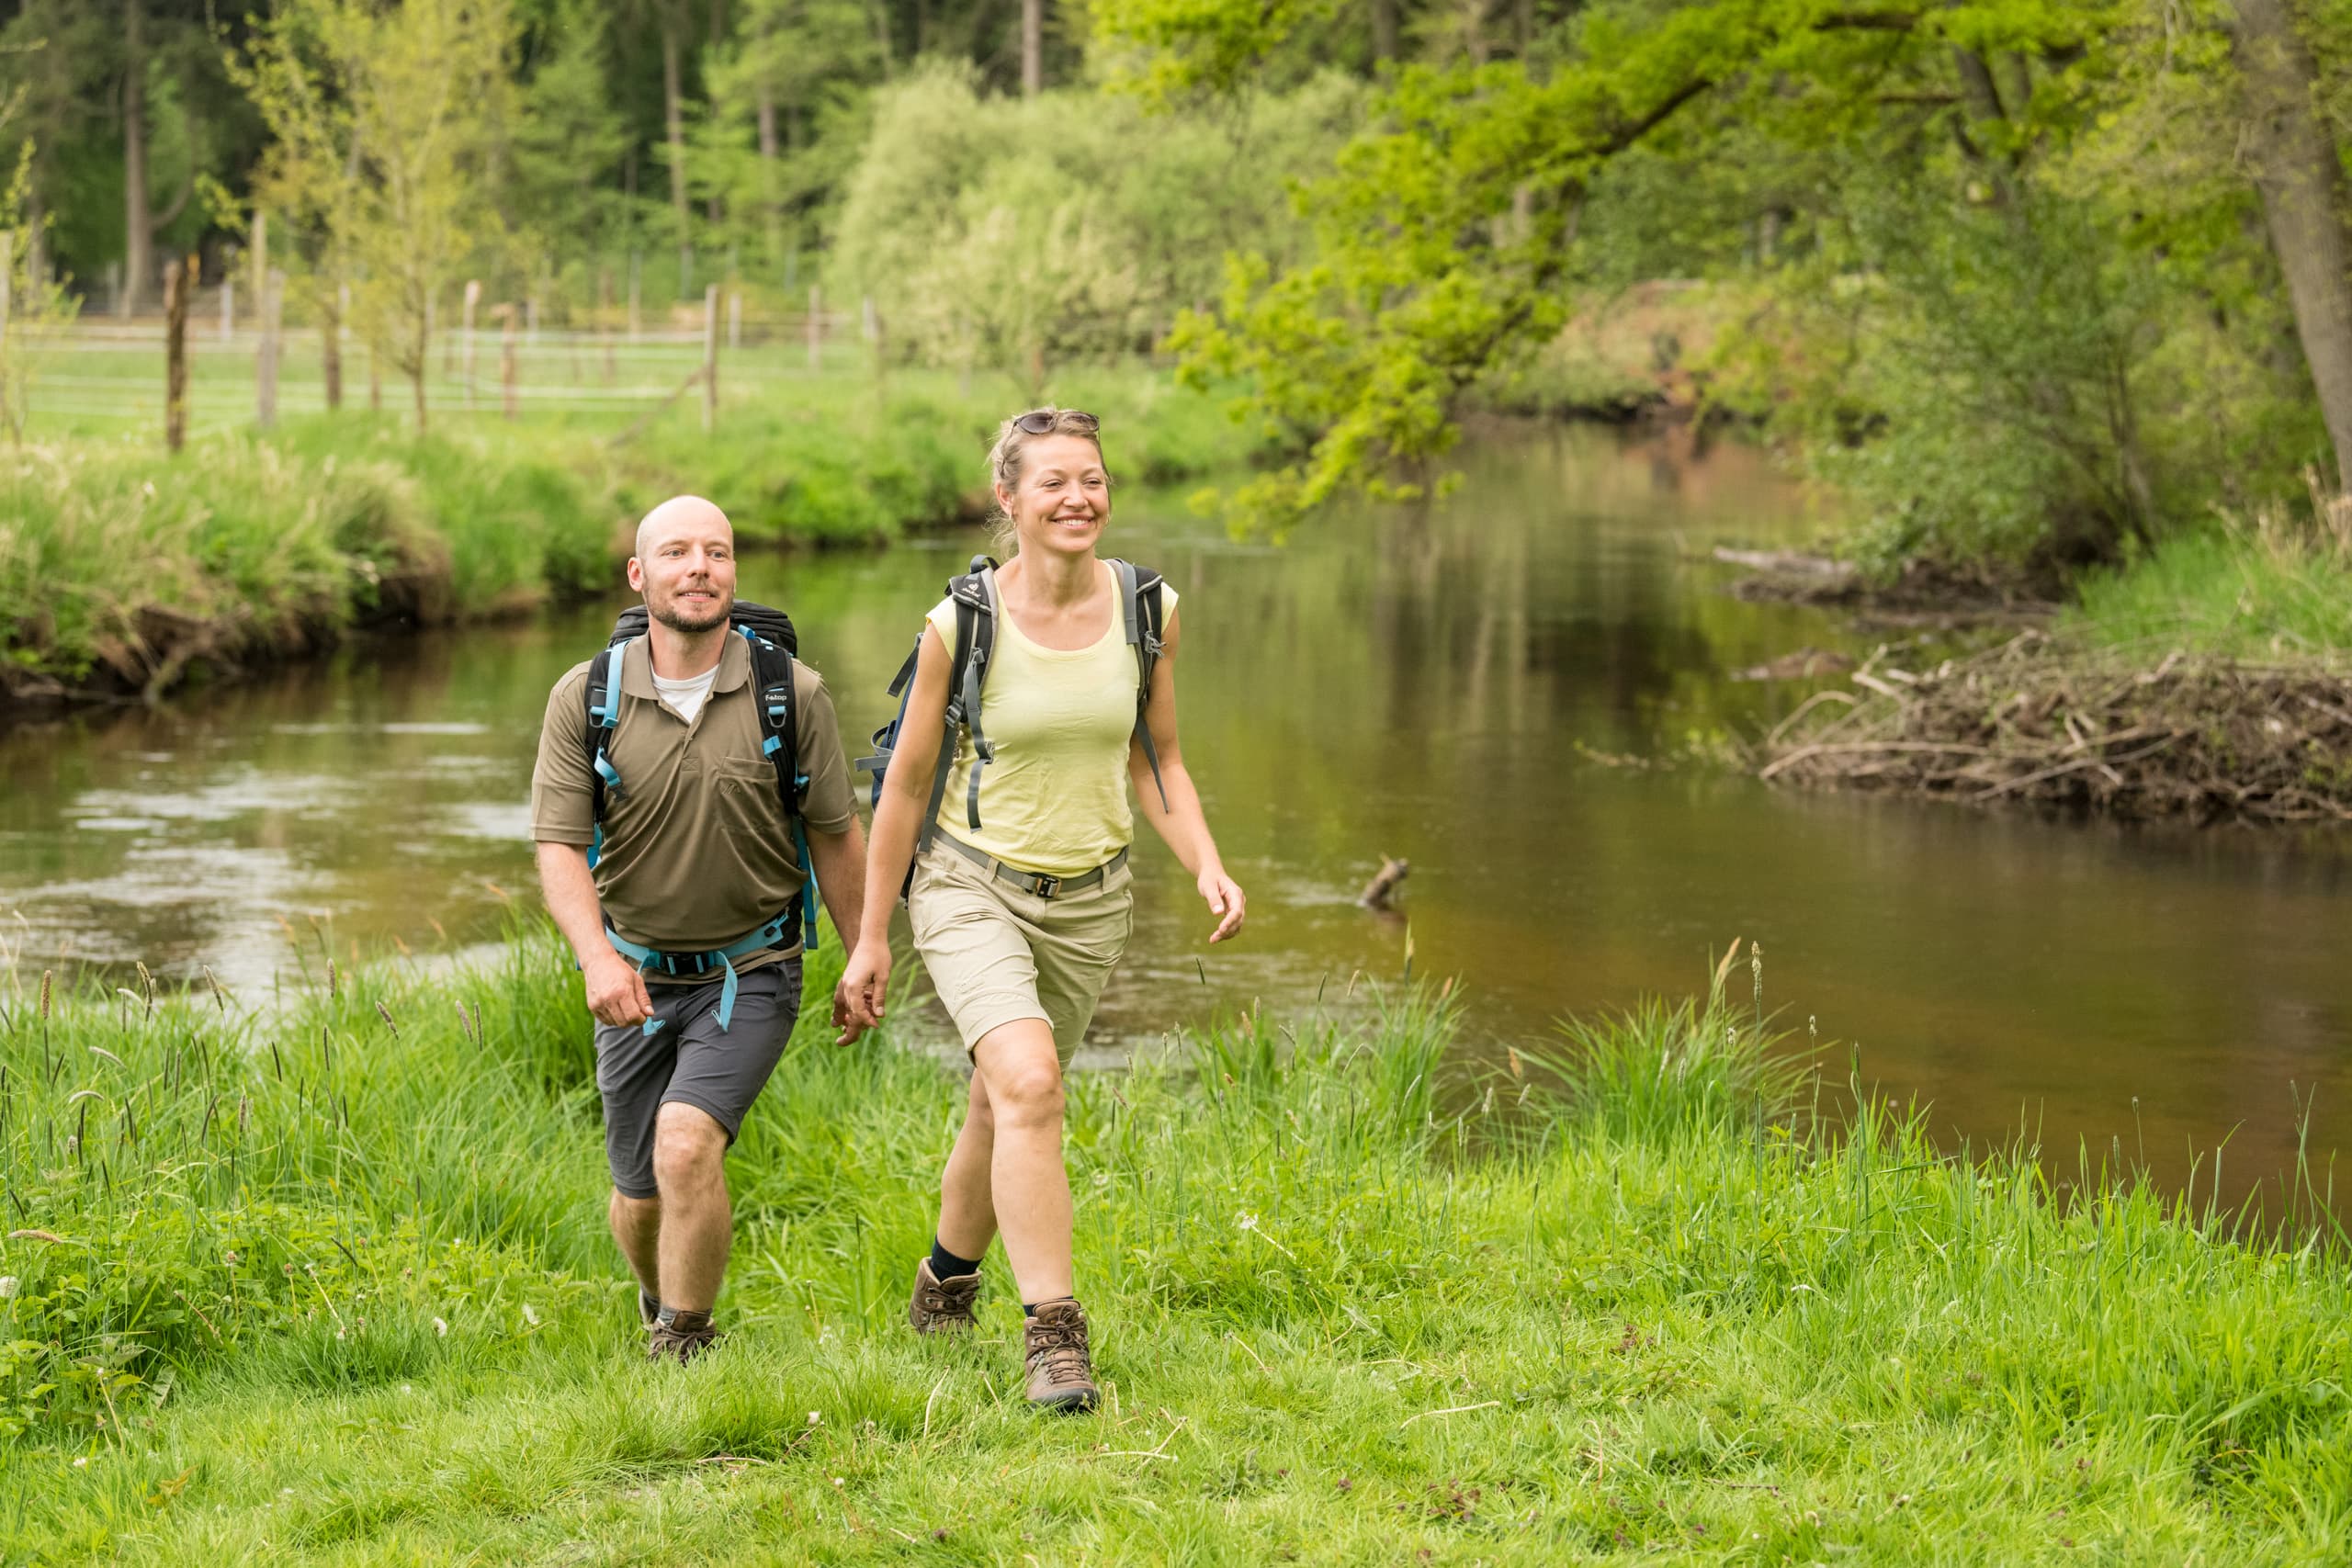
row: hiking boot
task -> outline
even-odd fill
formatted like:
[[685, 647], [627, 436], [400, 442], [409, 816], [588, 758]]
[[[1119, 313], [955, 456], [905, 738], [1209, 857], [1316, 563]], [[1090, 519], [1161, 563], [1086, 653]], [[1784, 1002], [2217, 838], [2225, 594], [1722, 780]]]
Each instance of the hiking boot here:
[[673, 1359], [683, 1364], [721, 1341], [723, 1336], [715, 1328], [710, 1312], [675, 1311], [667, 1323], [657, 1321], [649, 1329], [648, 1359], [656, 1361]]
[[1025, 1324], [1026, 1396], [1043, 1409], [1077, 1415], [1093, 1409], [1100, 1394], [1091, 1379], [1085, 1314], [1074, 1298], [1041, 1303]]
[[958, 1333], [971, 1330], [975, 1325], [974, 1304], [981, 1282], [978, 1271], [944, 1280], [937, 1279], [927, 1258], [921, 1261], [908, 1311], [909, 1321], [918, 1334]]

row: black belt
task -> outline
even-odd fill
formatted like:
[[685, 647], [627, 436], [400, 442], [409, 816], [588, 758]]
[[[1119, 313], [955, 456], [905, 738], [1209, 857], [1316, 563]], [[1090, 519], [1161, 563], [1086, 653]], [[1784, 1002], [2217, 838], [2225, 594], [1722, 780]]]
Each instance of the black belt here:
[[944, 831], [936, 835], [937, 840], [994, 874], [998, 878], [1034, 896], [1048, 899], [1097, 886], [1127, 859], [1128, 850], [1124, 847], [1106, 863], [1087, 872], [1063, 876], [1025, 871], [1004, 863], [949, 833]]

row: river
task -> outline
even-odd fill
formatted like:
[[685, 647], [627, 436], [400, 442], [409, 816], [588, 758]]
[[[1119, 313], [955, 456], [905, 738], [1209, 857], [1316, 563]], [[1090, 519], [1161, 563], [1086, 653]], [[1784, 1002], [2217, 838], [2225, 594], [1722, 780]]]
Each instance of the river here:
[[[1877, 637], [1828, 612], [1734, 600], [1709, 546], [1804, 544], [1826, 521], [1755, 451], [1581, 430], [1485, 449], [1444, 510], [1331, 517], [1280, 547], [1235, 543], [1167, 498], [1129, 496], [1114, 519], [1114, 548], [1161, 568], [1184, 596], [1182, 704], [1185, 751], [1253, 914], [1245, 941], [1212, 951], [1190, 881], [1156, 843], [1139, 851], [1137, 931], [1083, 1060], [1106, 1066], [1222, 1009], [1295, 1010], [1414, 969], [1463, 984], [1468, 1052], [1550, 1038], [1558, 1015], [1692, 991], [1734, 936], [1762, 943], [1766, 1005], [1800, 1036], [1815, 1020], [1838, 1082], [1857, 1042], [1865, 1079], [1924, 1104], [1939, 1134], [1981, 1145], [2029, 1134], [2070, 1170], [2076, 1144], [2136, 1161], [2205, 1195], [2221, 1145], [2224, 1200], [2274, 1180], [2292, 1158], [2304, 1100], [2315, 1158], [2352, 1141], [2352, 968], [2345, 948], [2352, 837], [2340, 832], [2131, 828], [1883, 797], [1783, 793], [1690, 757], [1786, 712], [1804, 688], [1734, 681], [1730, 672], [1805, 646], [1865, 651]], [[327, 661], [181, 697], [159, 713], [93, 714], [0, 736], [0, 937], [22, 975], [55, 966], [217, 975], [250, 998], [293, 973], [289, 934], [347, 953], [459, 951], [495, 937], [509, 898], [531, 898], [526, 792], [548, 686], [599, 643], [609, 605], [517, 623], [355, 644]], [[980, 542], [978, 532], [881, 553], [747, 559], [742, 595], [789, 606], [855, 745], [888, 712], [883, 689], [942, 582]], [[1400, 917], [1380, 917], [1352, 903], [1385, 853], [1410, 858]]]

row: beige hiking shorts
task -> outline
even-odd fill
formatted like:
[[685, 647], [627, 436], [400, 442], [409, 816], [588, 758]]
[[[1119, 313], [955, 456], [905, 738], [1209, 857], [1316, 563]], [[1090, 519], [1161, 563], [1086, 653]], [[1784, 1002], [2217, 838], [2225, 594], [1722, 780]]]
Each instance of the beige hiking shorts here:
[[915, 946], [968, 1052], [990, 1031], [1021, 1019], [1042, 1019], [1052, 1032], [1060, 1065], [1067, 1070], [1094, 1012], [1097, 1001], [1133, 931], [1132, 872], [1124, 861], [1093, 886], [1046, 899], [1014, 886], [944, 844], [935, 842], [917, 862], [907, 902]]

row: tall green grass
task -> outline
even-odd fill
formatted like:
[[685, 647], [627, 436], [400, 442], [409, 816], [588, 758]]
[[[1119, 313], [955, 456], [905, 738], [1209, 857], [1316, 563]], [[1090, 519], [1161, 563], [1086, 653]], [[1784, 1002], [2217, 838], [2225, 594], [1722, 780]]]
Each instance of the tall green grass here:
[[[2255, 1245], [2239, 1219], [2086, 1156], [2062, 1194], [2030, 1149], [1948, 1156], [1913, 1114], [1862, 1095], [1837, 1120], [1816, 1114], [1816, 1060], [1778, 1047], [1759, 998], [1707, 997], [1579, 1025], [1487, 1074], [1453, 1066], [1449, 998], [1430, 987], [1226, 1021], [1070, 1089], [1068, 1125], [1080, 1290], [1092, 1315], [1107, 1407], [1089, 1421], [1038, 1421], [1021, 1404], [1012, 1283], [990, 1261], [976, 1343], [918, 1343], [900, 1316], [963, 1091], [929, 1056], [884, 1044], [838, 1051], [814, 1020], [797, 1033], [729, 1161], [739, 1230], [719, 1354], [682, 1372], [641, 1362], [628, 1289], [602, 1231], [602, 1160], [576, 978], [543, 931], [474, 976], [323, 973], [274, 1021], [238, 1022], [206, 994], [52, 998], [20, 976], [0, 1029], [10, 1229], [6, 1244], [0, 1553], [40, 1561], [786, 1560], [1497, 1562], [1714, 1557], [1741, 1562], [2333, 1561], [2352, 1542], [2352, 1274], [2335, 1230], [2307, 1224], [2293, 1245]], [[838, 960], [830, 941], [808, 980], [821, 999]]]
[[2066, 624], [2100, 646], [2145, 648], [2158, 656], [2174, 649], [2264, 662], [2306, 659], [2352, 650], [2352, 562], [2332, 550], [2254, 536], [2237, 530], [2205, 529], [2173, 536], [2129, 566], [2092, 574], [2079, 585], [2079, 603], [2066, 616]]

